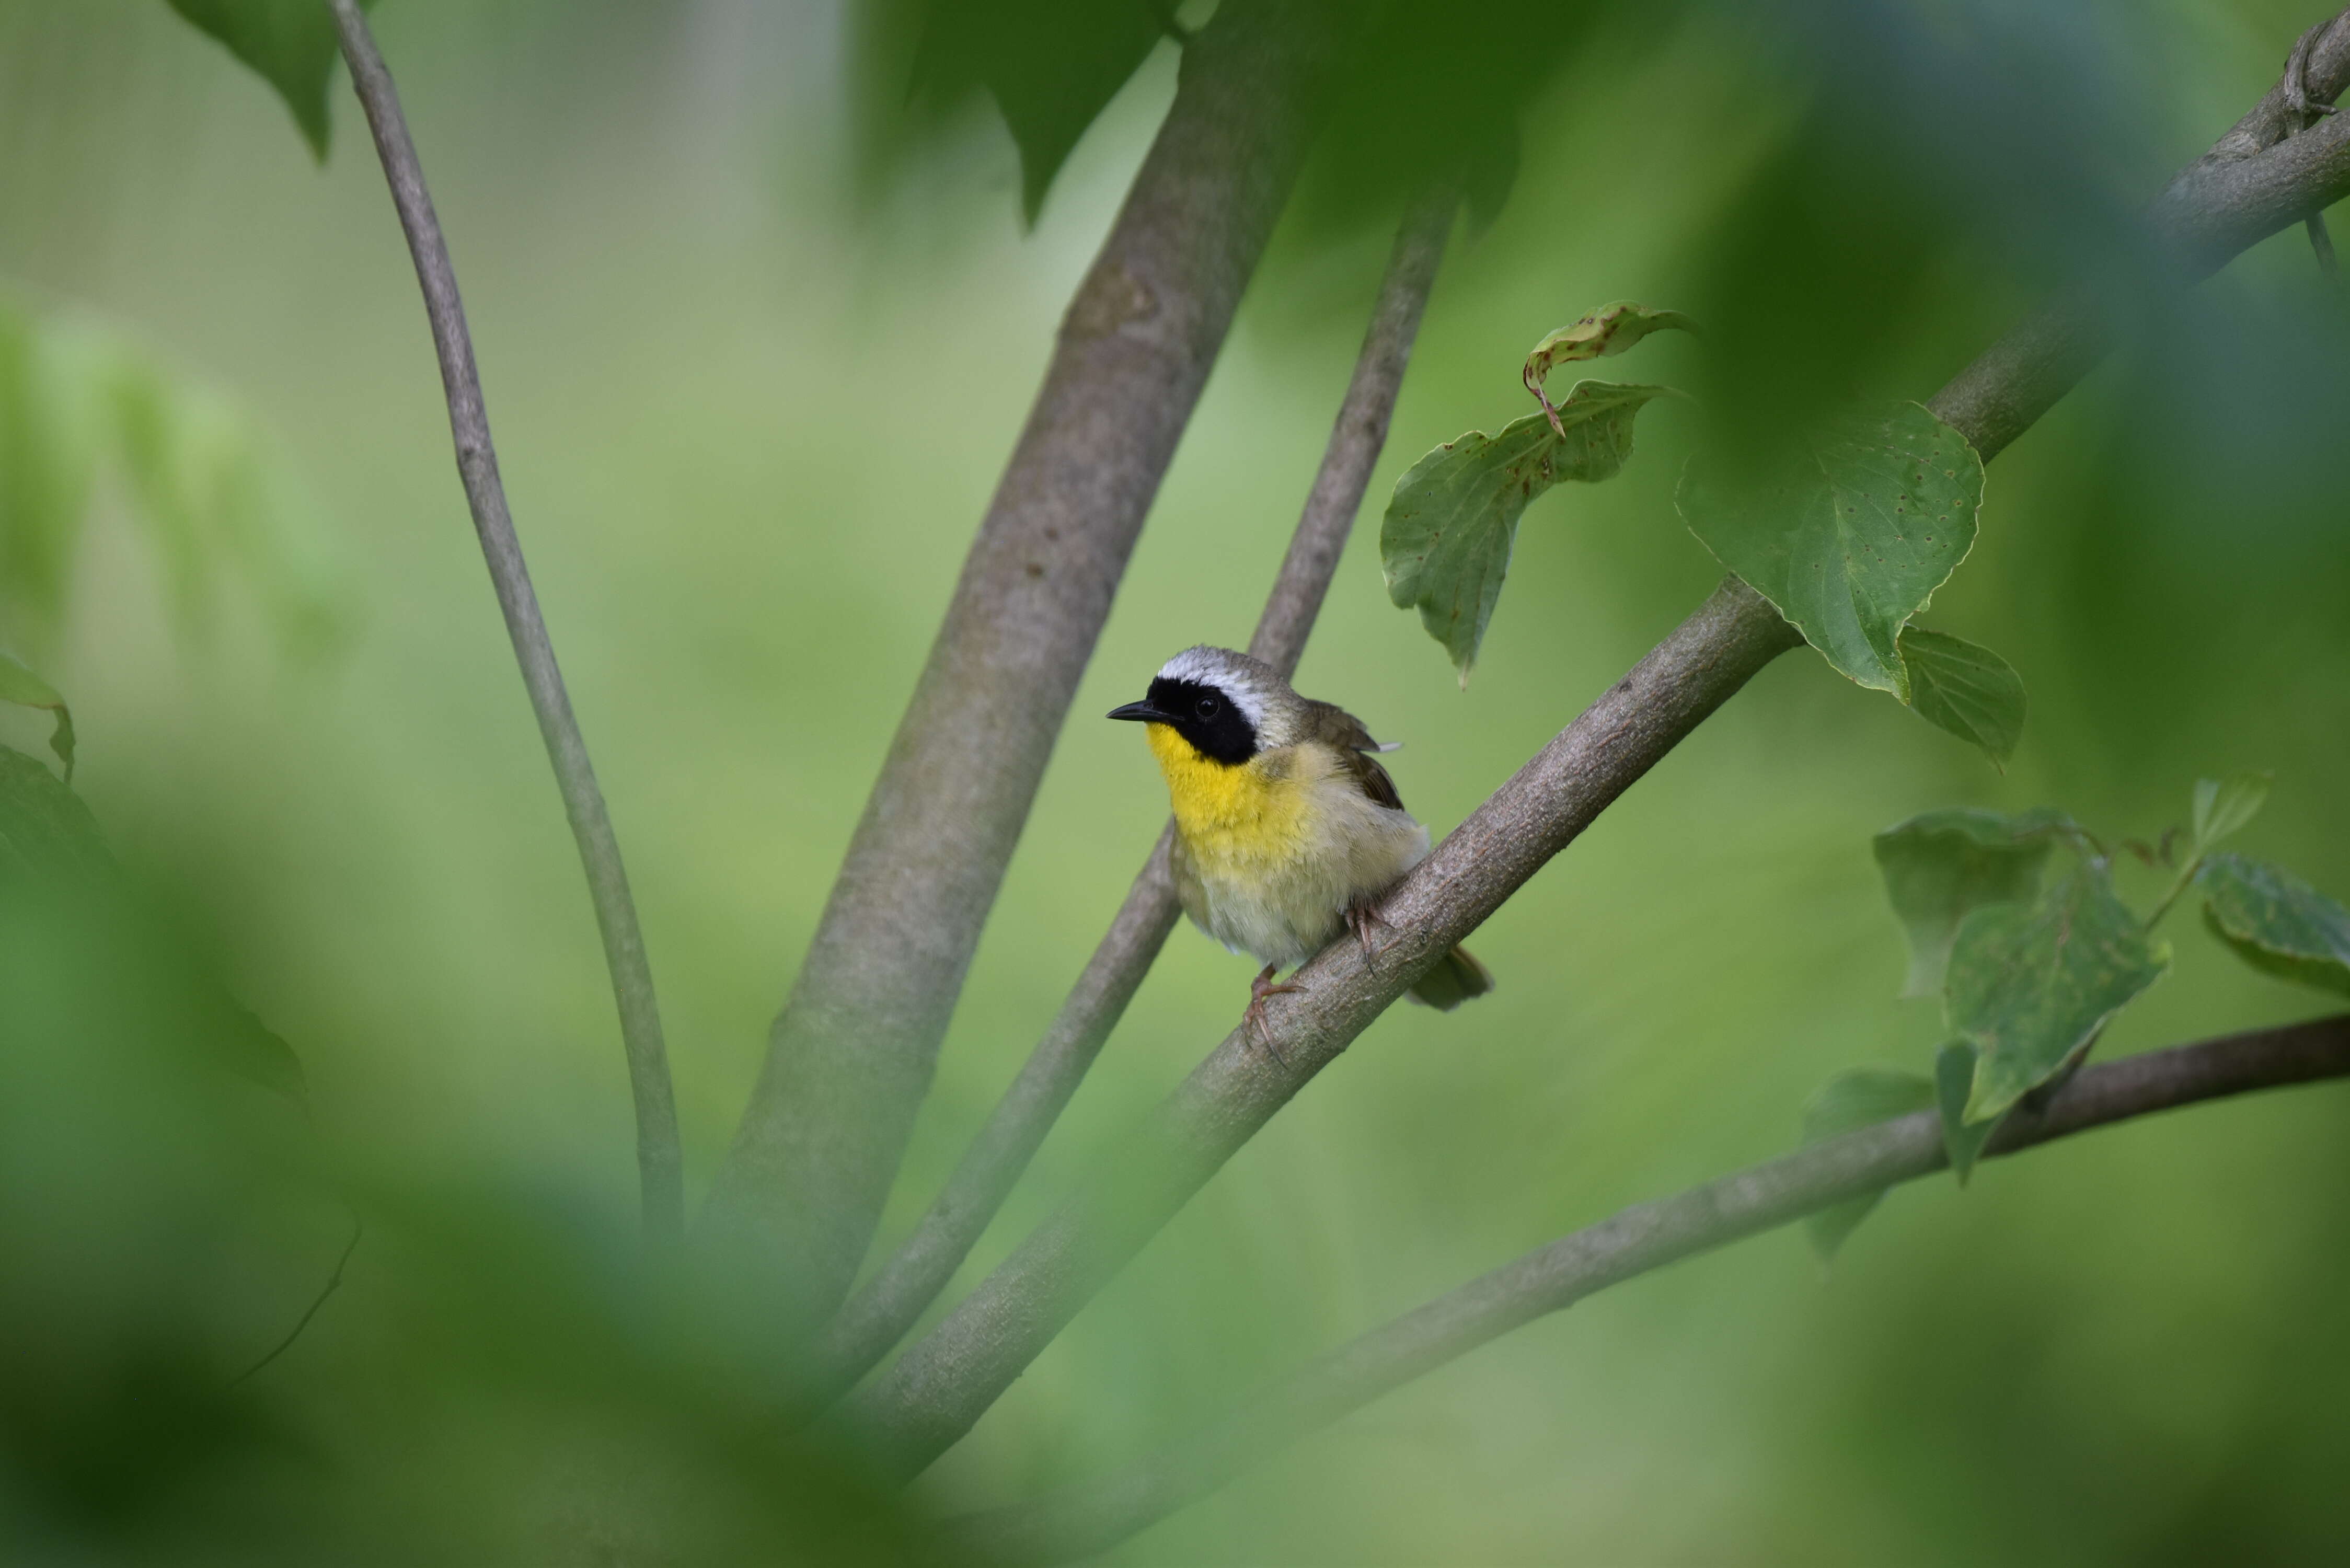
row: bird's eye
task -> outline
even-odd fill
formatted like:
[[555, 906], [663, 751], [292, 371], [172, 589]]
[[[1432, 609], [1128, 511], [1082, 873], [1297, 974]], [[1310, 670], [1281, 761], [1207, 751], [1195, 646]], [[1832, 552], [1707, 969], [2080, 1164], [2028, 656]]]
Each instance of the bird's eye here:
[[1201, 719], [1212, 720], [1220, 712], [1221, 705], [1217, 698], [1211, 695], [1200, 697], [1196, 704], [1196, 712]]

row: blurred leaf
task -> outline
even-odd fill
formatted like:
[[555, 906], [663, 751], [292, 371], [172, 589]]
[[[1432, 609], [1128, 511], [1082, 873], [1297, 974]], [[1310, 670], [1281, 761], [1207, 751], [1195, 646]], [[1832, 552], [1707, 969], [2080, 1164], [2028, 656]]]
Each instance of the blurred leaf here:
[[[340, 54], [337, 28], [327, 0], [166, 0], [184, 19], [219, 42], [276, 90], [286, 103], [315, 156], [323, 162], [331, 140], [328, 95], [332, 67]], [[376, 0], [360, 0], [362, 9], [372, 9]]]
[[1910, 682], [1909, 704], [1920, 717], [1982, 750], [2002, 771], [2020, 741], [2026, 712], [2026, 692], [2020, 676], [1993, 651], [1963, 639], [1913, 625], [1903, 628], [1897, 643]]
[[1548, 333], [1527, 357], [1521, 377], [1527, 390], [1550, 407], [1543, 387], [1549, 372], [1560, 364], [1586, 361], [1625, 352], [1651, 332], [1669, 328], [1695, 332], [1697, 324], [1684, 313], [1669, 310], [1652, 310], [1634, 301], [1618, 301], [1595, 309], [1570, 325]]
[[1973, 909], [1991, 904], [2027, 902], [2036, 894], [2052, 842], [2065, 819], [2045, 810], [2014, 817], [1967, 807], [1929, 812], [1878, 833], [1872, 845], [1889, 900], [1908, 938], [1912, 961], [1901, 992], [1906, 998], [1939, 994], [1960, 922]]
[[1020, 161], [1023, 221], [1033, 226], [1059, 169], [1085, 133], [1166, 34], [1175, 6], [1138, 0], [1072, 5], [1070, 0], [962, 0], [926, 6], [915, 53], [911, 89], [946, 99], [976, 84], [993, 99], [1014, 141]]
[[58, 330], [0, 298], [0, 590], [20, 613], [27, 613], [45, 628], [62, 608], [67, 570], [93, 487], [100, 448], [94, 387], [79, 336]]
[[2117, 898], [2101, 864], [2085, 863], [2047, 889], [2032, 905], [1997, 904], [1976, 909], [1962, 920], [1951, 950], [1945, 985], [1946, 1011], [1952, 1028], [1980, 1054], [1962, 1119], [1970, 1124], [1994, 1119], [2033, 1089], [2053, 1079], [2086, 1052], [2111, 1017], [2160, 978], [2169, 964], [2168, 945], [2150, 945], [2137, 919]]
[[[1856, 1068], [1839, 1073], [1815, 1092], [1804, 1108], [1802, 1141], [1807, 1145], [1930, 1107], [1935, 1104], [1935, 1085], [1918, 1074], [1885, 1068]], [[1804, 1220], [1813, 1247], [1824, 1262], [1832, 1260], [1846, 1240], [1883, 1197], [1882, 1189], [1818, 1210]]]
[[1684, 521], [1723, 564], [1773, 603], [1833, 665], [1858, 683], [1910, 701], [1910, 681], [1898, 648], [1898, 634], [1966, 556], [1974, 538], [1982, 485], [1982, 463], [1961, 435], [1915, 402], [1881, 402], [1840, 411], [1759, 473], [1733, 477], [1701, 453], [1684, 472], [1677, 498]]
[[70, 783], [74, 768], [76, 738], [69, 710], [63, 697], [41, 676], [6, 653], [0, 650], [0, 701], [53, 711], [56, 720], [49, 745], [63, 763], [65, 782]]
[[1631, 453], [1634, 420], [1641, 408], [1670, 389], [1587, 380], [1578, 383], [1550, 417], [1537, 412], [1513, 422], [1493, 437], [1474, 430], [1427, 454], [1399, 480], [1383, 520], [1380, 545], [1388, 592], [1398, 607], [1419, 607], [1423, 627], [1448, 650], [1465, 685], [1507, 572], [1518, 522], [1530, 501], [1561, 481], [1600, 482], [1617, 474]]
[[2206, 850], [2247, 825], [2263, 808], [2273, 781], [2273, 774], [2262, 772], [2235, 774], [2223, 781], [2198, 780], [2193, 794], [2193, 834], [2198, 851]]
[[1977, 1067], [1978, 1053], [1963, 1040], [1945, 1044], [1938, 1053], [1936, 1062], [1936, 1094], [1946, 1154], [1960, 1185], [1965, 1186], [1984, 1146], [2004, 1118], [1999, 1116], [1974, 1124], [1963, 1119]]
[[2251, 966], [2277, 979], [2350, 996], [2350, 910], [2278, 867], [2231, 853], [2211, 856], [2198, 874], [2207, 927]]
[[15, 749], [0, 746], [0, 883], [14, 875], [35, 874], [47, 877], [84, 876], [108, 869], [112, 862], [88, 806], [45, 765]]

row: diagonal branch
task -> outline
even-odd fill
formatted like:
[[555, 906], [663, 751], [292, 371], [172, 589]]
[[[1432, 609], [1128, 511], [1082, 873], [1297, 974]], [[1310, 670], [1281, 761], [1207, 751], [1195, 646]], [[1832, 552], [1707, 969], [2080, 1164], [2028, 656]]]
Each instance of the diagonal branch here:
[[771, 1033], [767, 1057], [704, 1214], [711, 1238], [779, 1311], [786, 1335], [819, 1324], [845, 1298], [893, 1179], [983, 925], [1144, 518], [1311, 140], [1320, 93], [1349, 23], [1331, 0], [1251, 0], [1224, 5], [1185, 47], [1177, 96], [1110, 233], [1070, 306], [1044, 385], [963, 568], [952, 600], [789, 999]]
[[390, 73], [356, 0], [332, 0], [342, 48], [372, 134], [419, 277], [440, 364], [461, 477], [483, 552], [586, 872], [618, 1006], [637, 1121], [638, 1157], [647, 1228], [655, 1236], [674, 1237], [683, 1230], [682, 1159], [668, 1060], [651, 974], [619, 846], [537, 602], [503, 489], [475, 360], [453, 268]]
[[[1164, 831], [1108, 929], [1046, 1033], [941, 1192], [905, 1241], [832, 1321], [816, 1346], [812, 1397], [827, 1402], [874, 1366], [941, 1292], [993, 1219], [1077, 1087], [1157, 956], [1179, 913], [1166, 859], [1170, 835]], [[1249, 650], [1287, 674], [1293, 672], [1333, 576], [1379, 455], [1412, 345], [1458, 206], [1458, 192], [1449, 182], [1412, 206], [1399, 230], [1360, 352], [1322, 462]]]
[[[954, 1562], [1047, 1563], [1096, 1553], [1219, 1487], [1278, 1449], [1498, 1336], [1611, 1286], [1698, 1253], [1784, 1225], [1830, 1205], [1947, 1168], [1938, 1112], [1926, 1111], [1845, 1135], [1660, 1200], [1640, 1204], [1538, 1249], [1336, 1348], [1220, 1420], [1102, 1480], [948, 1524]], [[2020, 1110], [1986, 1148], [1987, 1157], [2013, 1153], [2076, 1133], [2154, 1113], [2262, 1089], [2350, 1076], [2350, 1014], [2148, 1053], [2085, 1069], [2037, 1110]]]
[[[1304, 991], [1277, 1003], [1270, 1051], [1235, 1031], [1158, 1109], [1089, 1188], [1046, 1220], [1011, 1256], [847, 1408], [872, 1435], [886, 1470], [910, 1477], [959, 1439], [1066, 1324], [1263, 1123], [1432, 963], [1466, 935], [1773, 657], [1798, 644], [1794, 633], [1764, 599], [1732, 578], [1507, 783], [1400, 885], [1384, 909], [1395, 939], [1373, 971], [1349, 941], [1333, 944], [1295, 976]], [[2152, 237], [2199, 276], [2241, 248], [2350, 193], [2350, 117], [2335, 116], [2303, 135], [2232, 161], [2207, 157], [2174, 181], [2148, 213]], [[1944, 389], [1929, 405], [1991, 459], [2068, 389], [2104, 351], [2093, 300], [2054, 306], [2012, 332]], [[2329, 100], [2350, 84], [2350, 49], [2317, 49], [2310, 70], [2311, 96]]]

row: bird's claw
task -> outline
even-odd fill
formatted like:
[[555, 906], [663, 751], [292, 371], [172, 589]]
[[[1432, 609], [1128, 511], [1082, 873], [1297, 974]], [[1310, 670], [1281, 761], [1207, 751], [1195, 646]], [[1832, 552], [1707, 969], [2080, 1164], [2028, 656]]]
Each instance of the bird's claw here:
[[1243, 1026], [1244, 1032], [1253, 1029], [1266, 1050], [1279, 1064], [1286, 1066], [1286, 1059], [1278, 1047], [1265, 1011], [1265, 1002], [1268, 997], [1302, 992], [1305, 988], [1294, 982], [1275, 983], [1273, 980], [1276, 966], [1269, 965], [1252, 981], [1252, 999], [1244, 1013]]
[[1349, 905], [1344, 912], [1343, 918], [1347, 929], [1355, 934], [1367, 967], [1375, 968], [1378, 954], [1386, 944], [1374, 945], [1370, 933], [1374, 926], [1391, 932], [1395, 929], [1380, 911], [1376, 902], [1367, 900]]

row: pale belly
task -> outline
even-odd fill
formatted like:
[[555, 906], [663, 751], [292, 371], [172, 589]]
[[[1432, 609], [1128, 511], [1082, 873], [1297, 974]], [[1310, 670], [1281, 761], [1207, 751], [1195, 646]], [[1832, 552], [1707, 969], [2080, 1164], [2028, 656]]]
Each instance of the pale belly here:
[[1221, 830], [1217, 825], [1180, 823], [1172, 862], [1179, 895], [1191, 919], [1226, 947], [1283, 968], [1303, 962], [1343, 931], [1345, 910], [1382, 892], [1429, 853], [1428, 831], [1408, 814], [1378, 805], [1335, 781], [1315, 787], [1278, 832]]

